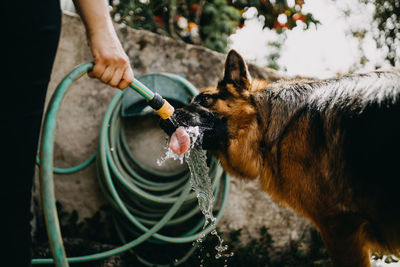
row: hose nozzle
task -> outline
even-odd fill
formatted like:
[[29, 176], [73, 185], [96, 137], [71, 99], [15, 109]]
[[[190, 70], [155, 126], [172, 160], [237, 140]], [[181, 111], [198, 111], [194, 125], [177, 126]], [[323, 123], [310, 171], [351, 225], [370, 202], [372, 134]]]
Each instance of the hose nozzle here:
[[158, 115], [164, 120], [165, 120], [171, 117], [174, 112], [174, 108], [168, 101], [164, 99], [157, 93], [155, 93], [153, 98], [148, 102], [148, 105], [153, 108]]
[[143, 84], [139, 81], [135, 79], [133, 83], [130, 84], [131, 89], [132, 88], [147, 100], [148, 100], [148, 105], [153, 108], [158, 115], [164, 120], [165, 120], [171, 117], [174, 112], [174, 107], [164, 99], [157, 93], [154, 93]]

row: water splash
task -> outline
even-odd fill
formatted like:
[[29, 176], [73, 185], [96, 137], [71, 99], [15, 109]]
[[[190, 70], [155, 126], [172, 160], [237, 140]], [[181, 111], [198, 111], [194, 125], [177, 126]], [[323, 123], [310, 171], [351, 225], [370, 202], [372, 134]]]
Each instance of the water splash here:
[[168, 146], [167, 144], [166, 148], [167, 150], [164, 156], [157, 160], [157, 164], [160, 166], [163, 165], [166, 160], [171, 158], [175, 160], [179, 160], [182, 165], [185, 158], [187, 160], [190, 156], [191, 150], [200, 143], [202, 139], [202, 135], [200, 131], [198, 126], [195, 127], [185, 127], [186, 132], [189, 134], [190, 140], [190, 146], [188, 150], [183, 154], [179, 155], [175, 154]]
[[[191, 181], [191, 186], [197, 197], [199, 206], [201, 211], [205, 217], [205, 222], [202, 229], [205, 229], [209, 224], [213, 229], [210, 233], [218, 238], [219, 243], [215, 248], [217, 252], [215, 256], [216, 260], [222, 257], [229, 257], [233, 256], [233, 252], [227, 254], [228, 246], [223, 244], [224, 240], [220, 236], [216, 230], [216, 219], [212, 213], [214, 201], [213, 188], [211, 181], [208, 175], [209, 171], [206, 160], [207, 160], [206, 151], [201, 149], [202, 133], [197, 125], [196, 127], [185, 127], [186, 132], [189, 134], [190, 140], [190, 149], [182, 155], [177, 155], [173, 153], [171, 149], [167, 146], [167, 151], [164, 157], [157, 161], [159, 165], [163, 164], [167, 159], [171, 158], [175, 160], [180, 160], [182, 164], [184, 159], [188, 165], [191, 174], [190, 183]], [[205, 238], [205, 234], [201, 234], [197, 240], [197, 243], [202, 243]]]
[[172, 150], [168, 148], [164, 156], [157, 160], [157, 164], [160, 166], [164, 164], [165, 161], [171, 158], [175, 160], [179, 160], [182, 165], [185, 156], [184, 154], [178, 155], [172, 152]]

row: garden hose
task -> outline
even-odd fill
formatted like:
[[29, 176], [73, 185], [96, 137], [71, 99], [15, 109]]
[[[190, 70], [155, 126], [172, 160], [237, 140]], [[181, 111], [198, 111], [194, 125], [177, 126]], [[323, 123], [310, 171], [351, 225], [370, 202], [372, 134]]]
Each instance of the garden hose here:
[[[78, 79], [93, 67], [93, 63], [87, 63], [78, 66], [62, 81], [54, 93], [48, 107], [43, 125], [40, 152], [40, 183], [44, 214], [50, 246], [53, 254], [53, 259], [33, 259], [32, 264], [39, 264], [53, 263], [60, 267], [68, 266], [69, 262], [82, 262], [102, 259], [129, 250], [145, 241], [167, 243], [188, 243], [196, 240], [214, 230], [211, 224], [203, 230], [204, 219], [196, 222], [177, 237], [159, 233], [159, 230], [185, 223], [200, 211], [197, 204], [196, 196], [191, 190], [188, 171], [181, 171], [168, 176], [142, 168], [131, 152], [127, 143], [124, 131], [124, 120], [120, 117], [120, 112], [123, 92], [118, 92], [109, 104], [103, 120], [96, 154], [87, 161], [79, 166], [67, 169], [53, 168], [53, 148], [56, 119], [62, 101], [72, 83]], [[117, 232], [121, 239], [125, 238], [124, 231], [136, 234], [136, 238], [119, 247], [103, 252], [90, 255], [66, 258], [55, 202], [54, 181], [53, 172], [62, 173], [71, 173], [82, 169], [90, 164], [96, 159], [97, 176], [100, 186], [115, 212]], [[215, 199], [220, 196], [216, 218], [216, 224], [221, 219], [229, 192], [229, 176], [224, 172], [215, 158], [211, 157], [209, 164]], [[195, 249], [194, 246], [180, 259], [174, 262], [176, 266], [185, 261]], [[156, 265], [141, 257], [137, 258], [145, 265], [152, 266]], [[191, 84], [186, 87], [192, 96], [196, 94]], [[170, 112], [171, 108], [166, 108], [166, 112], [157, 112], [159, 116]], [[185, 84], [185, 80], [177, 76], [176, 80]], [[150, 99], [152, 95], [146, 91]], [[172, 79], [175, 75], [168, 74]], [[156, 107], [161, 106], [159, 101]], [[138, 234], [139, 229], [142, 233]]]

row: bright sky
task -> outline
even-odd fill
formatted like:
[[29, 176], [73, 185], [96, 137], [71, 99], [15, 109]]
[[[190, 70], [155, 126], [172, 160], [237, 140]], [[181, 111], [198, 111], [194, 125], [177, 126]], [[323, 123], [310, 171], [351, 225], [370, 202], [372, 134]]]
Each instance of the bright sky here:
[[[325, 78], [348, 72], [352, 66], [357, 63], [360, 57], [360, 51], [357, 41], [345, 34], [352, 28], [365, 27], [365, 25], [371, 25], [374, 7], [358, 3], [358, 0], [339, 1], [327, 0], [306, 0], [302, 11], [311, 13], [322, 23], [316, 27], [312, 25], [309, 30], [303, 30], [302, 27], [297, 27], [291, 31], [287, 31], [287, 39], [281, 53], [281, 57], [279, 61], [280, 66], [286, 68], [286, 74], [291, 75], [299, 75], [312, 77]], [[262, 30], [262, 24], [256, 19], [247, 22], [244, 27], [231, 36], [231, 47], [239, 51], [248, 61], [253, 62], [261, 66], [265, 66], [266, 62], [266, 56], [271, 49], [267, 43], [276, 39], [277, 35], [272, 31], [268, 29]], [[370, 61], [362, 71], [373, 70], [376, 64], [380, 65], [384, 64], [383, 57], [377, 48], [370, 34], [368, 34], [364, 43], [363, 47]], [[349, 18], [344, 18], [342, 10], [348, 8], [354, 11]], [[255, 10], [248, 10], [247, 15], [251, 16]]]

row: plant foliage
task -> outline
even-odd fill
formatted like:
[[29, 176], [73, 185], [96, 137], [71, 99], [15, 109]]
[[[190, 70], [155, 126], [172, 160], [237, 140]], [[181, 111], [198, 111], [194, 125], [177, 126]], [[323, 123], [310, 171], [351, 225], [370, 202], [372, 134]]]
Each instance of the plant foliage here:
[[392, 66], [400, 65], [400, 1], [396, 0], [361, 0], [359, 1], [366, 4], [370, 3], [374, 4], [375, 8], [373, 18], [377, 31], [374, 31], [373, 34], [379, 48], [385, 47], [388, 51], [386, 58]]
[[120, 0], [113, 2], [113, 17], [116, 21], [137, 29], [143, 29], [169, 36], [175, 39], [180, 39], [186, 42], [201, 45], [220, 52], [225, 52], [228, 45], [228, 38], [235, 30], [244, 26], [246, 20], [253, 19], [242, 15], [250, 8], [255, 8], [257, 11], [256, 17], [263, 21], [263, 27], [275, 30], [281, 32], [286, 29], [292, 29], [302, 24], [307, 29], [310, 24], [318, 24], [319, 22], [315, 19], [311, 13], [303, 13], [302, 8], [305, 0], [295, 0], [290, 6], [287, 0], [193, 0], [186, 1], [182, 0]]

